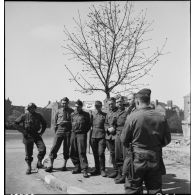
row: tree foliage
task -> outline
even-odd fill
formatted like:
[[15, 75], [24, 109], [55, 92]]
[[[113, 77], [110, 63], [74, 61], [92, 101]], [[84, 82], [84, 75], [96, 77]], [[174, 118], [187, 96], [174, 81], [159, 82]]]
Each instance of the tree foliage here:
[[127, 1], [120, 4], [117, 2], [108, 2], [98, 7], [92, 6], [88, 15], [85, 24], [81, 19], [80, 13], [78, 11], [78, 20], [74, 19], [76, 27], [75, 32], [70, 32], [64, 25], [64, 32], [66, 36], [65, 45], [63, 45], [65, 55], [71, 55], [73, 59], [79, 61], [82, 65], [83, 68], [81, 72], [74, 73], [70, 65], [65, 65], [66, 68], [71, 76], [71, 80], [75, 81], [80, 88], [79, 91], [86, 93], [90, 93], [94, 91], [103, 91], [109, 99], [111, 93], [119, 93], [127, 90], [130, 91], [139, 88], [137, 81], [149, 73], [149, 72], [156, 63], [163, 50], [165, 43], [162, 45], [161, 49], [157, 49], [153, 53], [148, 52], [149, 47], [148, 46], [150, 40], [145, 35], [152, 30], [152, 22], [149, 22], [146, 17], [146, 11], [142, 11], [135, 17], [133, 13], [133, 4]]

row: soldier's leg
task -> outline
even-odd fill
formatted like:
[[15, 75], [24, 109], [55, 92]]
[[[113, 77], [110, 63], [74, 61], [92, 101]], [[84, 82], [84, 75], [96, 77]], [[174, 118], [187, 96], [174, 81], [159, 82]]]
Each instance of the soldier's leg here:
[[73, 132], [71, 133], [70, 144], [70, 157], [72, 161], [73, 165], [74, 163], [75, 168], [72, 172], [73, 174], [78, 173], [80, 173], [81, 172], [80, 163], [78, 151], [77, 142], [77, 138], [75, 133]]
[[66, 132], [64, 136], [63, 147], [63, 153], [64, 159], [63, 166], [61, 168], [62, 171], [66, 171], [67, 170], [66, 166], [68, 158], [69, 160], [69, 156], [70, 142], [70, 132]]
[[33, 156], [33, 152], [34, 140], [31, 138], [23, 138], [23, 142], [25, 146], [25, 160], [28, 166], [27, 171], [26, 169], [26, 174], [31, 174], [31, 162], [33, 161], [33, 157], [31, 156]]
[[152, 162], [148, 162], [150, 170], [149, 168], [144, 178], [145, 185], [147, 190], [148, 194], [153, 194], [162, 193], [162, 175], [161, 170], [159, 164], [159, 162], [156, 163]]
[[98, 144], [98, 149], [99, 161], [101, 172], [101, 176], [106, 177], [107, 175], [105, 171], [105, 153], [106, 145], [106, 141], [103, 137], [102, 139], [99, 139]]
[[95, 171], [91, 173], [93, 174], [97, 174], [95, 173], [100, 172], [99, 158], [98, 153], [98, 139], [96, 138], [91, 138], [91, 145], [93, 153], [95, 165]]
[[114, 170], [115, 171], [108, 176], [111, 178], [115, 178], [117, 176], [118, 172], [118, 171], [115, 160], [115, 140], [108, 140], [108, 145], [110, 153], [111, 159], [112, 157], [112, 162]]
[[78, 134], [76, 135], [77, 137], [77, 144], [79, 157], [81, 168], [83, 171], [83, 175], [84, 177], [88, 177], [87, 171], [88, 167], [88, 162], [86, 154], [87, 144], [87, 134]]
[[37, 156], [38, 160], [37, 164], [37, 168], [39, 168], [43, 167], [42, 162], [43, 159], [46, 153], [46, 147], [41, 136], [36, 136], [34, 139], [34, 141], [36, 145], [38, 150], [38, 154]]
[[133, 164], [131, 163], [129, 167], [129, 173], [124, 186], [125, 188], [125, 193], [128, 194], [143, 194], [143, 187], [142, 187], [144, 179], [144, 176], [147, 168], [146, 163], [145, 161], [141, 161], [138, 159], [134, 159]]
[[121, 178], [122, 174], [122, 168], [123, 160], [123, 156], [122, 152], [123, 152], [120, 138], [120, 134], [118, 134], [117, 136], [116, 134], [115, 145], [115, 157], [116, 165], [118, 170], [118, 174], [116, 178], [115, 178], [116, 180], [120, 178]]
[[59, 150], [61, 145], [64, 138], [63, 136], [59, 135], [55, 135], [53, 142], [53, 144], [49, 154], [49, 162], [47, 168], [44, 170], [47, 172], [51, 172], [53, 169], [53, 165], [54, 159], [58, 158], [57, 157], [57, 153]]

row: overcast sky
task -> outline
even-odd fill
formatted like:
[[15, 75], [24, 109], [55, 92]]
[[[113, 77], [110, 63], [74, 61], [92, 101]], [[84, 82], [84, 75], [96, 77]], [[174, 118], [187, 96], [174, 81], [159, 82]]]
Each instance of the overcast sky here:
[[[26, 105], [30, 102], [34, 102], [39, 106], [45, 106], [49, 100], [53, 101], [58, 100], [65, 96], [72, 100], [80, 99], [83, 100], [94, 100], [98, 99], [102, 100], [106, 97], [102, 92], [91, 95], [84, 95], [74, 91], [75, 85], [69, 82], [70, 77], [63, 64], [71, 64], [76, 70], [77, 62], [70, 61], [62, 54], [63, 50], [61, 46], [65, 37], [63, 30], [64, 25], [72, 31], [74, 26], [73, 17], [77, 18], [77, 11], [79, 10], [84, 20], [89, 10], [89, 6], [94, 4], [98, 6], [102, 2], [5, 2], [5, 97], [10, 99], [14, 105]], [[190, 91], [190, 1], [172, 1], [168, 2], [158, 1], [157, 2], [151, 1], [145, 2], [139, 1], [134, 3], [136, 11], [147, 8], [147, 17], [149, 21], [154, 19], [153, 30], [151, 34], [152, 41], [150, 47], [155, 48], [162, 45], [167, 36], [168, 40], [165, 50], [170, 53], [160, 57], [158, 64], [154, 67], [149, 76], [142, 81], [148, 84], [152, 91], [152, 100], [157, 99], [162, 102], [166, 102], [173, 99], [173, 103], [183, 108], [183, 96], [187, 95]]]

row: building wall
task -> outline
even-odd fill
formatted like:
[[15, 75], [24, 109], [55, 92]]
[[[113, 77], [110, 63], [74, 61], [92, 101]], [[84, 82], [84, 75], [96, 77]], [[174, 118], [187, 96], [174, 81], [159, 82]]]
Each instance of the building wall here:
[[187, 120], [189, 118], [187, 117], [191, 117], [190, 116], [191, 103], [190, 94], [186, 96], [184, 96], [184, 120]]

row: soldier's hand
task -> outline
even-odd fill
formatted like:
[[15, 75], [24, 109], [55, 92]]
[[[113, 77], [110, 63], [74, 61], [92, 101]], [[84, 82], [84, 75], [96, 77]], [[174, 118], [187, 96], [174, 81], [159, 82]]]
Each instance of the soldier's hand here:
[[112, 127], [111, 127], [107, 129], [109, 130], [108, 131], [111, 133], [115, 131], [116, 130]]

